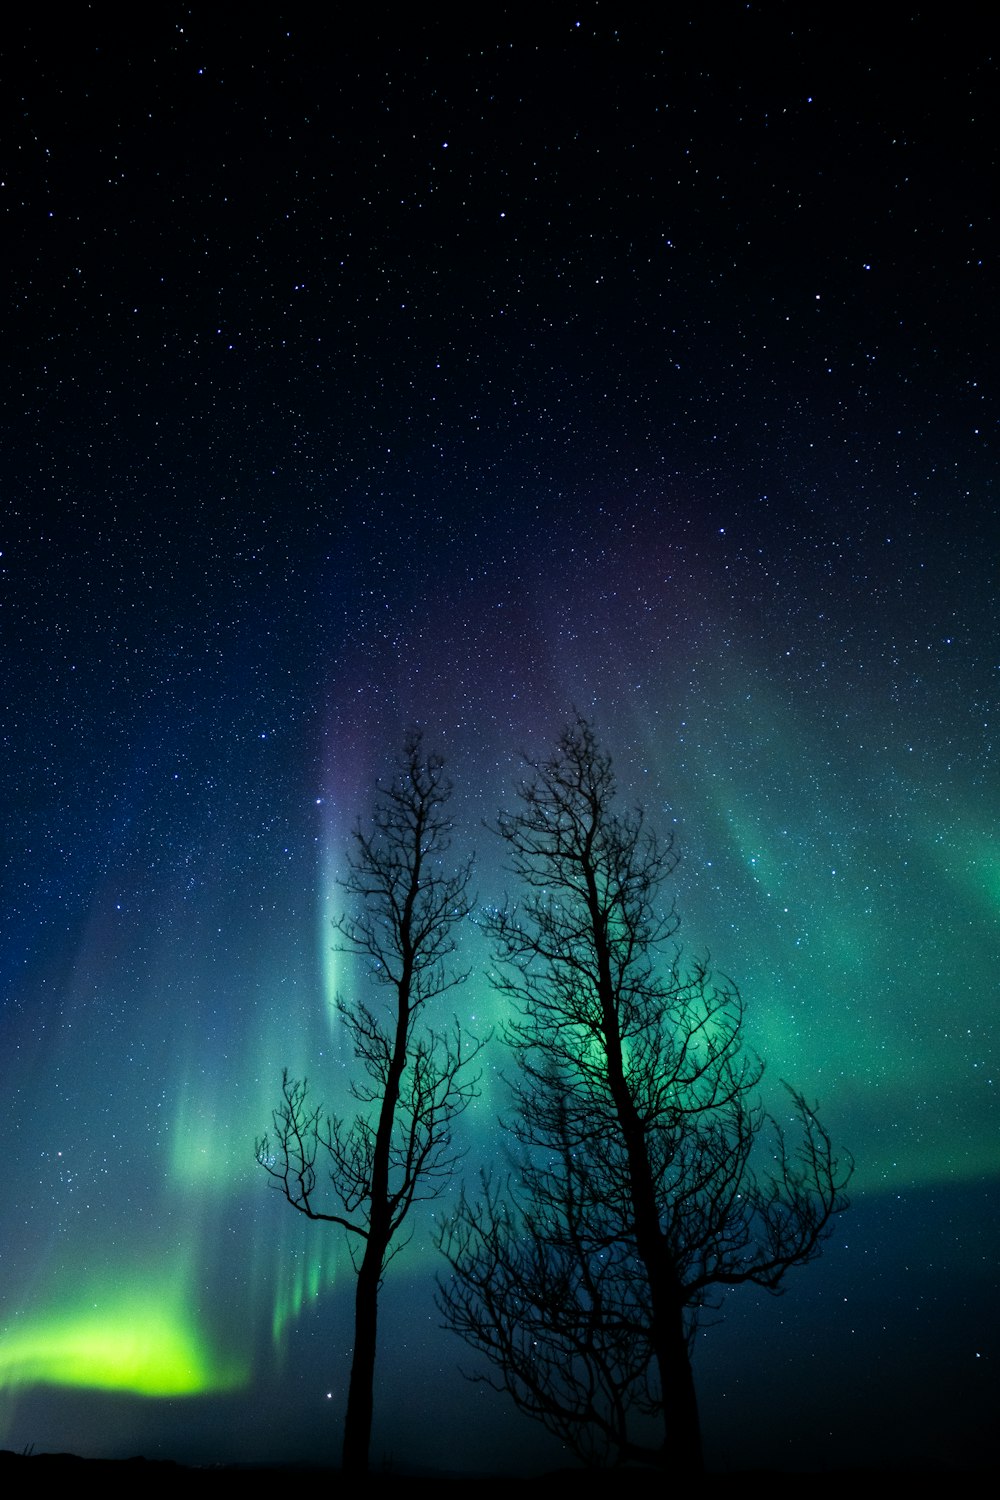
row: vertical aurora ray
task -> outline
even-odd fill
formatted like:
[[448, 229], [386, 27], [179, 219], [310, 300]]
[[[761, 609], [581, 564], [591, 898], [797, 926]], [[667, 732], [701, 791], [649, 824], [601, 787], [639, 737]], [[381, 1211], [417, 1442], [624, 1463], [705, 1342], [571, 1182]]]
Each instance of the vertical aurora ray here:
[[[105, 889], [95, 897], [64, 985], [57, 1026], [52, 1029], [34, 1086], [46, 1107], [10, 1121], [18, 1148], [13, 1167], [25, 1215], [25, 1237], [9, 1239], [7, 1298], [0, 1347], [0, 1381], [9, 1391], [41, 1382], [155, 1395], [201, 1394], [243, 1387], [251, 1377], [247, 1341], [233, 1338], [223, 1310], [205, 1293], [206, 1273], [218, 1268], [220, 1199], [204, 1190], [231, 1169], [230, 1144], [218, 1142], [218, 1100], [200, 1099], [184, 1078], [198, 1020], [187, 963], [172, 958], [173, 945], [122, 919], [121, 905]], [[180, 1172], [169, 1120], [176, 1113], [201, 1128]], [[44, 1254], [38, 1255], [38, 1228], [47, 1225]], [[169, 900], [162, 911], [170, 928]]]
[[[245, 920], [240, 903], [253, 910], [245, 880], [218, 877], [224, 862], [209, 851], [191, 877], [147, 889], [131, 910], [118, 896], [128, 871], [98, 889], [59, 977], [59, 1003], [40, 1041], [25, 1026], [4, 1061], [19, 1064], [21, 1084], [0, 1099], [5, 1137], [11, 1144], [12, 1195], [23, 1213], [5, 1245], [5, 1292], [0, 1324], [0, 1427], [9, 1433], [20, 1394], [41, 1385], [146, 1397], [206, 1397], [245, 1389], [279, 1357], [287, 1324], [335, 1278], [333, 1244], [303, 1237], [293, 1217], [270, 1202], [251, 1150], [279, 1094], [281, 1067], [301, 1068], [322, 1053], [329, 1036], [309, 931], [311, 875], [304, 875], [302, 892], [271, 888], [268, 925]], [[30, 1098], [45, 1105], [24, 1110], [24, 1060], [31, 1066]], [[276, 1336], [272, 1353], [259, 1334], [271, 1320]]]
[[320, 875], [316, 893], [316, 943], [321, 974], [325, 1016], [330, 1034], [335, 1032], [338, 1020], [337, 1002], [350, 978], [350, 965], [338, 948], [333, 924], [340, 909], [341, 897], [339, 882], [342, 877], [344, 853], [349, 835], [347, 821], [330, 799], [323, 799], [324, 804], [321, 808], [321, 835]]
[[[355, 966], [340, 950], [334, 923], [343, 910], [344, 894], [340, 883], [344, 876], [353, 832], [369, 810], [379, 757], [385, 755], [384, 737], [377, 724], [368, 721], [371, 710], [362, 711], [364, 696], [362, 683], [349, 684], [342, 674], [328, 685], [326, 695], [329, 706], [323, 729], [324, 747], [316, 806], [319, 853], [319, 877], [315, 890], [315, 941], [322, 981], [324, 1006], [330, 1037], [338, 1032], [337, 998], [359, 979]], [[347, 701], [354, 714], [353, 719], [338, 706]]]

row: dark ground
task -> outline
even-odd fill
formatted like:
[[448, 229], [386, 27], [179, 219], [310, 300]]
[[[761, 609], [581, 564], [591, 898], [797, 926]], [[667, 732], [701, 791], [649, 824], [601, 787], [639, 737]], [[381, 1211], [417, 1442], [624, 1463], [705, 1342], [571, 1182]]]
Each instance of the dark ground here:
[[[0, 1485], [5, 1493], [36, 1485], [60, 1491], [82, 1485], [102, 1494], [171, 1492], [263, 1494], [291, 1488], [336, 1493], [343, 1479], [339, 1470], [309, 1465], [262, 1467], [232, 1465], [195, 1468], [163, 1460], [150, 1461], [140, 1457], [123, 1460], [84, 1459], [72, 1454], [22, 1454], [0, 1449]], [[506, 1491], [514, 1484], [560, 1493], [605, 1492], [609, 1486], [650, 1492], [660, 1485], [660, 1476], [651, 1470], [623, 1468], [613, 1472], [562, 1469], [527, 1478], [502, 1475], [407, 1473], [401, 1469], [372, 1469], [369, 1485], [404, 1486], [410, 1494], [441, 1494], [465, 1492], [473, 1485], [478, 1494]], [[796, 1473], [772, 1470], [736, 1470], [707, 1473], [704, 1482], [711, 1488], [739, 1477], [781, 1489], [807, 1478], [811, 1491], [827, 1492], [853, 1481], [884, 1482], [889, 1475], [897, 1477], [918, 1472], [916, 1467], [903, 1464], [891, 1469]]]

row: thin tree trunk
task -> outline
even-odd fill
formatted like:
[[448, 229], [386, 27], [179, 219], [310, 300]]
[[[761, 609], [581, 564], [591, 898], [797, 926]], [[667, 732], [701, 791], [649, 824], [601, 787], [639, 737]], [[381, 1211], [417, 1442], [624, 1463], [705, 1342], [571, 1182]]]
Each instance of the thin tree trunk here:
[[403, 919], [403, 972], [398, 988], [398, 1004], [394, 1045], [381, 1104], [372, 1161], [369, 1229], [364, 1256], [358, 1274], [355, 1302], [355, 1341], [345, 1418], [342, 1466], [345, 1473], [362, 1474], [368, 1473], [373, 1404], [373, 1387], [377, 1340], [377, 1313], [381, 1273], [392, 1232], [389, 1198], [389, 1157], [395, 1113], [406, 1056], [412, 964], [409, 935], [412, 907], [419, 881], [420, 857], [414, 859], [414, 870]]

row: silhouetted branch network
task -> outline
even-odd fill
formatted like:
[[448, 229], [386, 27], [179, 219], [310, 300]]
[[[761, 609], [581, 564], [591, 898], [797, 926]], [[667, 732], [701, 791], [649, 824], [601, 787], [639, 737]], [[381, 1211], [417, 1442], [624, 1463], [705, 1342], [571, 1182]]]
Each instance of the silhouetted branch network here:
[[[777, 1292], [787, 1271], [816, 1257], [834, 1216], [844, 1210], [852, 1161], [838, 1158], [813, 1106], [789, 1088], [789, 1129], [768, 1117], [756, 1097], [764, 1065], [742, 1042], [743, 1004], [735, 985], [712, 976], [705, 962], [684, 967], [672, 943], [679, 921], [663, 890], [677, 863], [672, 843], [659, 841], [640, 813], [618, 812], [612, 766], [585, 719], [564, 731], [554, 758], [534, 766], [518, 812], [501, 816], [497, 828], [523, 896], [487, 917], [497, 957], [496, 985], [512, 1004], [506, 1037], [517, 1064], [507, 1128], [513, 1147], [509, 1178], [483, 1177], [478, 1197], [465, 1196], [438, 1238], [451, 1270], [439, 1278], [438, 1301], [446, 1322], [491, 1364], [490, 1381], [591, 1463], [641, 1455], [686, 1473], [704, 1466], [689, 1348], [700, 1317], [730, 1287], [751, 1283]], [[659, 1439], [642, 1445], [633, 1438], [634, 1414], [655, 1419]]]
[[257, 1159], [292, 1206], [308, 1218], [338, 1225], [349, 1235], [356, 1272], [355, 1342], [344, 1434], [344, 1469], [353, 1472], [366, 1470], [370, 1439], [378, 1293], [385, 1267], [402, 1246], [397, 1236], [413, 1204], [437, 1196], [463, 1154], [454, 1146], [453, 1125], [478, 1092], [478, 1080], [468, 1070], [483, 1043], [464, 1038], [457, 1020], [449, 1029], [423, 1023], [428, 1005], [465, 981], [466, 975], [448, 966], [456, 948], [456, 929], [470, 914], [471, 863], [447, 868], [450, 830], [446, 809], [451, 790], [439, 757], [425, 753], [419, 733], [406, 739], [399, 772], [391, 786], [380, 788], [371, 833], [356, 829], [344, 888], [355, 900], [355, 910], [336, 921], [343, 951], [367, 961], [371, 981], [388, 992], [385, 1010], [375, 1010], [358, 1000], [338, 1000], [338, 1010], [361, 1068], [350, 1089], [358, 1108], [348, 1120], [311, 1105], [307, 1082], [283, 1074], [282, 1099], [272, 1118], [272, 1129], [256, 1144]]

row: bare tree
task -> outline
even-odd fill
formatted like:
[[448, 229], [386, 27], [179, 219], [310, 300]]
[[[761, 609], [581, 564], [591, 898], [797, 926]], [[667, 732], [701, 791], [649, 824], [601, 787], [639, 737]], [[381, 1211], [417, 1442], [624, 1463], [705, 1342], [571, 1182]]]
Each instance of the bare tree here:
[[[439, 1278], [439, 1304], [447, 1323], [495, 1366], [494, 1383], [590, 1463], [641, 1456], [687, 1474], [704, 1468], [690, 1352], [697, 1321], [726, 1288], [750, 1282], [776, 1292], [787, 1270], [816, 1256], [834, 1215], [842, 1211], [853, 1162], [836, 1158], [828, 1134], [802, 1095], [789, 1089], [796, 1145], [756, 1100], [764, 1065], [742, 1043], [743, 1008], [737, 988], [698, 965], [685, 970], [672, 941], [679, 923], [663, 892], [677, 856], [645, 826], [643, 814], [619, 812], [612, 766], [585, 719], [565, 730], [553, 759], [535, 766], [517, 813], [501, 815], [497, 828], [523, 892], [522, 904], [497, 910], [489, 919], [499, 963], [498, 986], [513, 1004], [507, 1034], [517, 1065], [508, 1129], [514, 1142], [510, 1177], [502, 1185], [486, 1176], [479, 1200], [465, 1199], [439, 1239], [452, 1271]], [[656, 1441], [642, 1447], [632, 1436], [637, 1416], [655, 1420]]]
[[[461, 1156], [453, 1141], [453, 1123], [477, 1094], [477, 1081], [466, 1069], [482, 1044], [464, 1042], [457, 1022], [448, 1030], [417, 1026], [428, 1004], [466, 979], [448, 965], [456, 947], [455, 928], [469, 915], [471, 864], [446, 867], [451, 831], [446, 809], [451, 790], [440, 758], [426, 753], [416, 731], [406, 739], [399, 773], [391, 786], [378, 788], [373, 832], [355, 831], [344, 889], [357, 899], [356, 911], [337, 920], [342, 950], [368, 961], [372, 983], [389, 991], [385, 1007], [376, 1012], [357, 1000], [337, 1002], [362, 1070], [350, 1089], [359, 1107], [352, 1120], [327, 1115], [308, 1101], [308, 1083], [283, 1076], [281, 1105], [273, 1112], [273, 1130], [256, 1143], [257, 1158], [295, 1209], [308, 1217], [340, 1226], [350, 1236], [356, 1279], [354, 1347], [344, 1429], [343, 1468], [353, 1473], [367, 1471], [371, 1429], [379, 1291], [386, 1266], [402, 1246], [397, 1235], [413, 1204], [437, 1196]], [[323, 1163], [330, 1182], [325, 1200], [318, 1185], [317, 1158]]]

